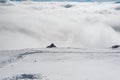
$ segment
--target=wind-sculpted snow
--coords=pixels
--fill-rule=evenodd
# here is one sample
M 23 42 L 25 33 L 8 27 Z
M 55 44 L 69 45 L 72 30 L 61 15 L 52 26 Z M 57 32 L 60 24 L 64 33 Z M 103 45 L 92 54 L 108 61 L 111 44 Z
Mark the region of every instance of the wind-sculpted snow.
M 14 50 L 0 51 L 0 80 L 18 80 L 16 79 L 23 80 L 27 80 L 25 79 L 34 80 L 74 80 L 72 79 L 79 80 L 102 80 L 119 80 L 120 78 L 119 73 L 120 75 L 120 49 L 113 49 L 109 48 L 105 49 L 96 49 L 78 48 L 72 48 L 68 47 L 70 48 L 47 48 L 35 49 L 37 48 L 32 49 Z M 4 60 L 4 64 L 3 62 Z
M 18 74 L 20 75 L 16 75 L 11 77 L 4 78 L 3 80 L 29 80 L 27 79 L 32 80 L 48 80 L 43 78 L 45 77 L 39 74 Z
M 6 6 L 9 4 L 4 4 L 0 3 L 0 50 L 17 49 L 32 48 L 45 47 L 49 44 L 51 43 L 55 43 L 57 47 L 87 47 L 92 48 L 90 47 L 97 48 L 102 48 L 109 47 L 113 45 L 120 44 L 120 9 L 119 11 L 120 6 L 119 4 L 107 2 L 100 3 L 98 2 L 88 2 L 90 3 L 84 2 L 29 2 L 31 3 L 23 2 L 24 3 L 16 2 L 11 2 L 12 5 Z M 64 7 L 66 6 L 70 8 L 68 8 Z
M 91 54 L 95 56 L 96 58 L 96 54 L 97 55 L 101 56 L 101 54 L 105 56 L 118 56 L 119 58 L 120 54 L 120 49 L 108 49 L 110 48 L 106 49 L 92 49 L 78 48 L 57 48 L 49 49 L 45 48 L 43 49 L 30 49 L 16 50 L 1 51 L 0 52 L 0 57 L 1 55 L 0 60 L 0 68 L 1 68 L 11 63 L 15 62 L 15 61 L 23 58 L 28 55 L 34 54 L 38 54 L 42 53 L 40 54 L 51 53 L 49 54 L 54 53 L 55 54 L 60 53 L 62 53 L 65 54 L 63 53 L 67 54 L 65 53 L 71 54 L 69 53 L 79 54 L 83 54 L 90 55 L 88 54 L 92 55 Z

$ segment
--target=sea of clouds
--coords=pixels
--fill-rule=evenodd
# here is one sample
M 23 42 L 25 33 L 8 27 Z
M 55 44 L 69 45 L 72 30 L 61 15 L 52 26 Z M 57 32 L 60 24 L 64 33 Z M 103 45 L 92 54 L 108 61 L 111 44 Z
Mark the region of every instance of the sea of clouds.
M 5 3 L 7 4 L 0 3 L 0 50 L 20 49 L 29 48 L 38 48 L 45 47 L 51 43 L 55 43 L 57 47 L 74 47 L 95 48 L 105 48 L 110 47 L 113 45 L 120 44 L 120 5 L 119 3 L 109 2 L 11 2 L 9 3 Z

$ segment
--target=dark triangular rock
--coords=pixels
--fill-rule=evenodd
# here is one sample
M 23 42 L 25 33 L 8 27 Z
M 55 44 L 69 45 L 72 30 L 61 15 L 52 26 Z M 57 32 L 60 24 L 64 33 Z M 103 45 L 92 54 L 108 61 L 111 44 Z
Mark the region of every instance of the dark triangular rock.
M 48 48 L 56 48 L 55 44 L 53 43 L 52 43 L 48 46 L 46 47 Z

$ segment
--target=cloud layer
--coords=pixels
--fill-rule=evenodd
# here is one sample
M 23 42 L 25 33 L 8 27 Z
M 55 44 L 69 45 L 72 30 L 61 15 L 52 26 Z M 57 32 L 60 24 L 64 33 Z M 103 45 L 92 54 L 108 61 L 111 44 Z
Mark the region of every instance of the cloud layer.
M 58 2 L 60 3 L 54 2 L 45 2 L 39 3 L 41 2 L 21 3 L 16 3 L 14 2 L 12 6 L 6 6 L 8 5 L 3 6 L 3 4 L 0 4 L 0 48 L 1 50 L 31 48 L 33 48 L 46 47 L 48 44 L 53 43 L 60 47 L 77 47 L 98 48 L 102 48 L 109 47 L 113 45 L 120 44 L 120 6 L 119 4 L 111 3 L 104 3 L 94 2 L 89 3 L 85 2 L 81 3 L 74 2 Z M 68 4 L 72 6 L 68 8 L 64 7 L 64 6 L 68 5 Z

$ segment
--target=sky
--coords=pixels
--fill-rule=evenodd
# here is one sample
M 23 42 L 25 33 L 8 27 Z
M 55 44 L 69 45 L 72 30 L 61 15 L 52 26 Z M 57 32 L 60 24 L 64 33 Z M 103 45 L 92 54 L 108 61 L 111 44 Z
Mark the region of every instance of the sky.
M 75 1 L 80 2 L 89 2 L 93 1 L 104 2 L 110 2 L 108 1 L 116 2 L 120 2 L 120 0 L 31 0 L 34 1 L 43 1 L 41 2 L 48 1 L 71 1 L 75 2 L 73 1 L 77 2 Z M 13 1 L 26 1 L 24 0 L 10 0 Z M 5 0 L 0 0 L 0 1 L 4 1 Z
M 112 2 L 116 1 L 114 2 L 119 1 L 120 1 L 120 0 L 32 0 L 35 1 L 78 1 L 82 2 L 80 1 L 85 2 L 89 2 L 94 1 L 105 2 L 114 1 Z
M 119 2 L 120 0 L 31 0 L 34 1 L 43 1 L 41 2 L 48 1 L 71 1 L 75 2 L 73 1 L 77 2 L 75 1 L 80 2 L 89 2 L 93 1 L 104 2 L 109 2 L 110 1 L 115 2 Z M 26 1 L 24 0 L 15 0 L 18 1 Z M 4 1 L 5 0 L 0 0 L 0 1 Z M 14 0 L 10 0 L 12 1 Z

